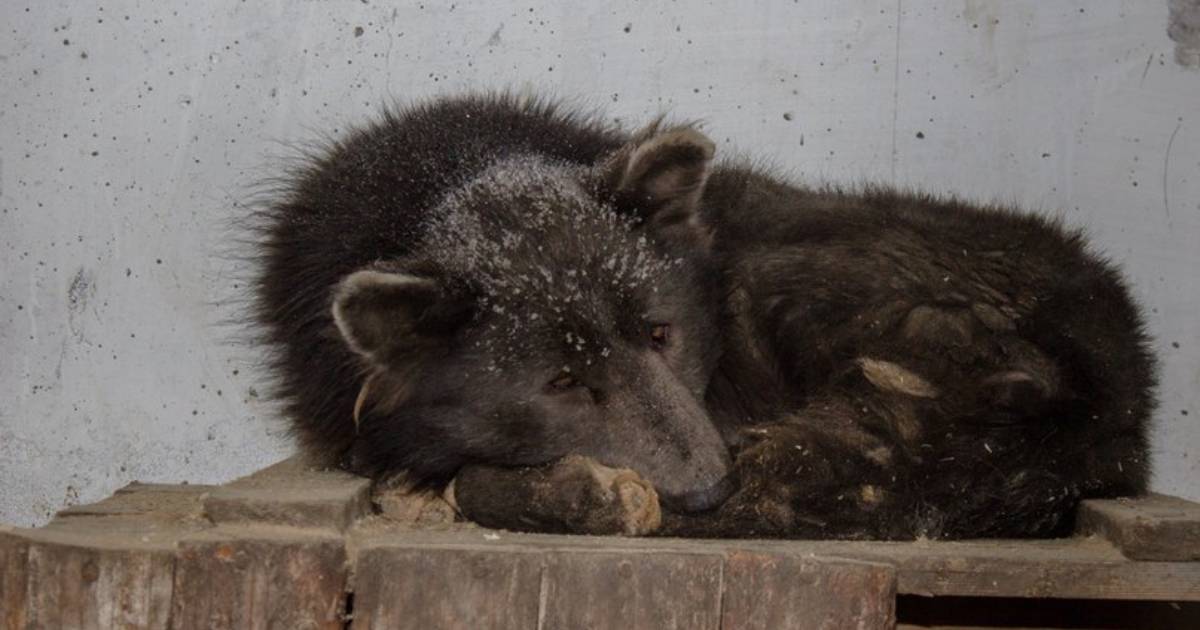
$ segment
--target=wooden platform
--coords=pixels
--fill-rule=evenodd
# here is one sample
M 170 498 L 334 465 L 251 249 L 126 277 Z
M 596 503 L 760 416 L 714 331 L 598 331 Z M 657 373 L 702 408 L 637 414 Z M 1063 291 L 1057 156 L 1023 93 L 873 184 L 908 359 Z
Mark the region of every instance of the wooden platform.
M 1200 627 L 1200 505 L 1168 497 L 1089 502 L 1081 509 L 1078 537 L 1048 541 L 912 542 L 718 541 L 578 537 L 517 534 L 451 522 L 447 511 L 392 495 L 372 497 L 368 481 L 341 473 L 314 471 L 292 460 L 223 486 L 132 484 L 102 502 L 63 510 L 51 523 L 39 529 L 0 528 L 0 628 L 616 628 L 871 628 L 912 627 Z

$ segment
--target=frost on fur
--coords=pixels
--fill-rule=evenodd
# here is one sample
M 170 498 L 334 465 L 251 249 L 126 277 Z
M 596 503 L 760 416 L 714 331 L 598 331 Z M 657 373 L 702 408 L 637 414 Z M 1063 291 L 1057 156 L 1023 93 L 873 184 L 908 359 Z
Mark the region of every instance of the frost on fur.
M 572 478 L 581 498 L 607 497 L 608 486 L 575 474 L 565 461 L 623 470 L 663 506 L 660 532 L 679 535 L 886 538 L 1052 535 L 1066 530 L 1079 498 L 1144 492 L 1148 468 L 1146 429 L 1154 404 L 1154 369 L 1139 311 L 1113 266 L 1089 250 L 1082 236 L 1040 216 L 882 188 L 807 188 L 744 165 L 716 162 L 714 144 L 694 127 L 654 123 L 632 134 L 534 99 L 469 95 L 392 111 L 332 144 L 300 169 L 264 214 L 255 313 L 269 343 L 287 414 L 307 451 L 381 480 L 401 473 L 418 486 L 442 487 L 464 469 L 516 497 L 545 497 L 550 480 Z M 478 509 L 516 512 L 476 514 L 484 522 L 523 523 L 520 500 L 492 502 L 488 487 L 464 487 L 455 485 Z M 610 532 L 613 518 L 574 512 L 540 515 L 545 523 L 603 523 Z

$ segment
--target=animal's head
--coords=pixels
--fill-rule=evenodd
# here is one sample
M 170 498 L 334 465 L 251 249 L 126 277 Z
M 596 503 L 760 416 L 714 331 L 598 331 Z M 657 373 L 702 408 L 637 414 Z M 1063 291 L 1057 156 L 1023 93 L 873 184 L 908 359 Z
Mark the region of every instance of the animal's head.
M 724 499 L 731 486 L 729 452 L 703 406 L 704 393 L 718 358 L 715 281 L 708 264 L 709 237 L 697 213 L 711 164 L 714 144 L 692 128 L 645 131 L 626 146 L 589 166 L 518 155 L 506 158 L 449 194 L 435 210 L 418 253 L 408 259 L 387 261 L 348 275 L 335 290 L 332 315 L 347 346 L 360 356 L 372 376 L 362 396 L 357 459 L 373 474 L 403 468 L 427 477 L 446 477 L 465 462 L 534 466 L 571 454 L 588 455 L 607 465 L 634 468 L 654 484 L 669 506 L 684 510 L 707 509 Z

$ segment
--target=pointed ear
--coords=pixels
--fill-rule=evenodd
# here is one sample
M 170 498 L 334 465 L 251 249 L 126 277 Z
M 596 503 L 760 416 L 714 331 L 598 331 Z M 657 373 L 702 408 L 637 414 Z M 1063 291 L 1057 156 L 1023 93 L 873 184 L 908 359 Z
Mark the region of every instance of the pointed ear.
M 601 168 L 605 172 L 602 176 L 618 204 L 641 216 L 652 231 L 661 238 L 707 239 L 707 232 L 699 223 L 698 208 L 710 172 L 715 149 L 714 142 L 692 127 L 677 127 L 660 131 L 657 122 L 635 136 L 634 140 L 607 160 Z
M 375 363 L 390 365 L 413 361 L 419 352 L 439 347 L 463 325 L 468 321 L 471 315 L 468 300 L 449 295 L 440 282 L 432 277 L 385 270 L 365 269 L 346 276 L 335 289 L 332 309 L 333 319 L 342 337 L 350 349 Z

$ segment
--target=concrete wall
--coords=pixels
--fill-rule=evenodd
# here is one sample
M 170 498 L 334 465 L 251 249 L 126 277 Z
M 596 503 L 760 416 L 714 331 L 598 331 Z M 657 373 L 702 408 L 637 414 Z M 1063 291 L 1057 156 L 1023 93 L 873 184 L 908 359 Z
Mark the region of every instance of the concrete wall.
M 702 118 L 722 149 L 769 157 L 801 178 L 840 181 L 876 180 L 1019 203 L 1088 228 L 1098 245 L 1124 266 L 1144 304 L 1163 360 L 1162 405 L 1154 438 L 1157 489 L 1199 498 L 1200 386 L 1200 246 L 1200 73 L 1190 20 L 1198 3 L 1173 0 L 871 2 L 864 0 L 702 2 L 384 2 L 380 0 L 105 2 L 8 0 L 0 8 L 0 522 L 38 524 L 62 506 L 102 496 L 133 479 L 220 482 L 278 459 L 290 450 L 282 425 L 256 395 L 262 381 L 246 348 L 224 343 L 230 330 L 218 325 L 237 286 L 237 264 L 213 255 L 230 234 L 223 227 L 254 180 L 268 173 L 284 142 L 311 139 L 369 115 L 383 102 L 486 87 L 529 88 L 601 107 L 632 126 L 663 110 L 684 118 Z

